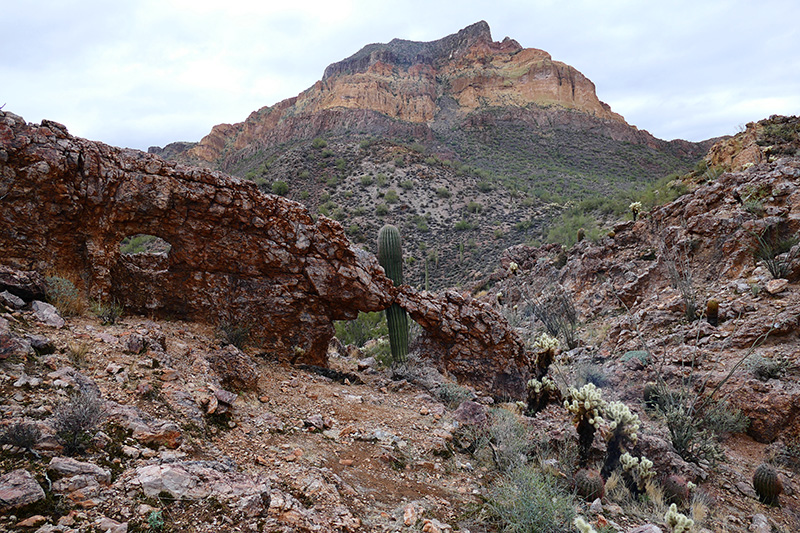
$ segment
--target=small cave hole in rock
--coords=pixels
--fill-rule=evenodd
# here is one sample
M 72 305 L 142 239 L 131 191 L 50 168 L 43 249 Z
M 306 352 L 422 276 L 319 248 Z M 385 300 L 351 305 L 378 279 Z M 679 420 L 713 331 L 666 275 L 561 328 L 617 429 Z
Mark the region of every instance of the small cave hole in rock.
M 153 235 L 143 234 L 137 234 L 123 239 L 120 244 L 120 253 L 127 255 L 138 254 L 161 254 L 168 255 L 172 247 L 168 242 L 161 238 Z

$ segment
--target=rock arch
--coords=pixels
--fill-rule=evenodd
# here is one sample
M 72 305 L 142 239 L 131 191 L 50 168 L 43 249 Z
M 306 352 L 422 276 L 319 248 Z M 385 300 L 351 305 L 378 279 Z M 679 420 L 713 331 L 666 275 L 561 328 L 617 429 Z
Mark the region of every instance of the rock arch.
M 425 352 L 440 368 L 497 396 L 521 397 L 528 377 L 529 360 L 522 341 L 491 307 L 455 293 L 435 297 L 406 286 L 396 290 L 372 254 L 352 247 L 339 223 L 322 217 L 315 221 L 302 204 L 260 192 L 254 184 L 213 171 L 179 165 L 139 151 L 117 148 L 70 136 L 63 125 L 49 121 L 31 125 L 12 113 L 0 111 L 0 263 L 20 270 L 70 272 L 91 296 L 102 300 L 114 298 L 129 310 L 159 317 L 175 317 L 215 323 L 230 321 L 247 323 L 264 351 L 279 358 L 326 366 L 328 341 L 334 336 L 333 321 L 356 318 L 358 312 L 383 310 L 396 300 L 426 329 Z M 120 240 L 134 234 L 150 234 L 166 240 L 172 247 L 170 254 L 120 254 Z

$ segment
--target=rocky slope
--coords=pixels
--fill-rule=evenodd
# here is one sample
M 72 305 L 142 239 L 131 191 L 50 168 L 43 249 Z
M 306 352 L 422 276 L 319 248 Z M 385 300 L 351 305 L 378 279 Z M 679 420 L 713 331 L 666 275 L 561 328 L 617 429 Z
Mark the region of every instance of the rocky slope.
M 352 347 L 331 346 L 328 370 L 291 366 L 261 357 L 256 347 L 223 346 L 210 326 L 177 320 L 159 322 L 132 314 L 109 326 L 86 314 L 62 319 L 37 298 L 36 277 L 3 273 L 0 282 L 15 291 L 0 294 L 0 407 L 3 442 L 0 458 L 0 527 L 7 530 L 66 531 L 499 531 L 513 515 L 498 515 L 515 471 L 551 478 L 544 500 L 537 499 L 544 485 L 526 486 L 531 497 L 513 501 L 549 505 L 566 493 L 565 508 L 585 516 L 595 528 L 632 533 L 666 531 L 664 495 L 651 491 L 638 501 L 621 482 L 596 502 L 585 502 L 568 495 L 575 470 L 576 435 L 571 416 L 559 402 L 523 417 L 517 405 L 496 405 L 492 382 L 461 387 L 431 366 L 427 342 L 420 342 L 409 366 L 385 370 Z M 476 299 L 452 291 L 439 301 L 411 302 L 414 292 L 400 297 L 426 327 L 454 332 L 465 322 L 446 322 L 450 307 L 497 310 L 516 326 L 519 336 L 532 339 L 544 328 L 533 317 L 532 304 L 548 304 L 550 293 L 564 291 L 574 302 L 578 316 L 574 350 L 563 345 L 550 373 L 560 386 L 600 383 L 606 400 L 622 400 L 639 418 L 638 438 L 629 451 L 652 459 L 660 485 L 673 473 L 698 484 L 691 499 L 679 499 L 679 510 L 695 519 L 695 531 L 796 531 L 800 525 L 797 477 L 800 467 L 799 376 L 800 246 L 790 240 L 800 229 L 800 158 L 784 155 L 692 184 L 693 192 L 617 227 L 599 242 L 582 241 L 567 251 L 554 246 L 509 248 L 496 271 L 474 287 L 479 307 L 463 306 Z M 713 393 L 750 416 L 749 428 L 718 436 L 727 459 L 715 465 L 705 456 L 694 459 L 679 455 L 663 416 L 648 408 L 642 395 L 645 382 L 664 381 L 674 391 L 704 399 Z M 753 471 L 765 459 L 773 465 L 784 485 L 779 507 L 758 502 L 752 484 Z M 104 415 L 76 445 L 80 454 L 70 459 L 63 422 L 76 407 L 97 409 Z M 757 236 L 790 244 L 754 260 Z M 591 461 L 602 461 L 608 441 L 597 435 L 590 452 Z M 491 330 L 505 321 L 475 322 L 469 328 Z M 706 302 L 711 298 L 719 302 L 715 321 Z M 556 531 L 572 531 L 565 521 Z M 490 336 L 509 335 L 503 327 Z

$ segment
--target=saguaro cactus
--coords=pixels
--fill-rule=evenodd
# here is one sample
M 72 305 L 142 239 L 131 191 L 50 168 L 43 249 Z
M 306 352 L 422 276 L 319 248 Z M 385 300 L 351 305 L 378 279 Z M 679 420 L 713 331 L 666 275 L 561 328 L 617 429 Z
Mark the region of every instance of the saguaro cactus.
M 386 274 L 393 282 L 396 287 L 403 283 L 402 267 L 403 263 L 401 241 L 398 229 L 392 225 L 385 225 L 380 229 L 378 237 L 378 259 Z M 405 361 L 408 351 L 408 320 L 406 311 L 394 302 L 386 311 L 387 321 L 392 358 L 395 363 Z

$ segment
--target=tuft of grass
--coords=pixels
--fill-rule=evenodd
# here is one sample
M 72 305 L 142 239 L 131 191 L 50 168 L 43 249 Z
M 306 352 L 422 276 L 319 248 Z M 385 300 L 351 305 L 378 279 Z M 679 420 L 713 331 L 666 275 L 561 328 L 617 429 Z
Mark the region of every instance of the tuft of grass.
M 223 344 L 232 345 L 239 349 L 243 349 L 249 341 L 251 327 L 246 324 L 236 324 L 226 321 L 222 321 L 217 328 L 217 336 Z
M 523 532 L 558 533 L 571 530 L 572 521 L 575 515 L 572 496 L 557 477 L 546 474 L 531 466 L 515 469 L 509 476 L 502 478 L 488 490 L 486 506 L 491 520 L 496 523 L 501 532 Z
M 69 342 L 67 348 L 67 356 L 70 361 L 75 367 L 80 368 L 85 367 L 87 360 L 87 356 L 89 352 L 89 345 L 84 342 Z
M 7 427 L 0 435 L 0 445 L 8 444 L 30 452 L 34 453 L 33 449 L 41 436 L 41 430 L 34 424 L 22 422 L 17 422 Z
M 97 300 L 91 302 L 90 312 L 99 319 L 102 325 L 114 325 L 118 319 L 123 315 L 123 306 L 115 299 L 108 302 L 104 302 Z
M 60 275 L 46 276 L 45 296 L 50 303 L 57 308 L 62 317 L 76 316 L 82 314 L 86 309 L 86 302 L 76 287 L 72 280 Z
M 474 393 L 466 388 L 454 383 L 442 383 L 439 388 L 437 394 L 439 398 L 447 407 L 452 409 L 457 407 L 464 401 L 474 399 Z

